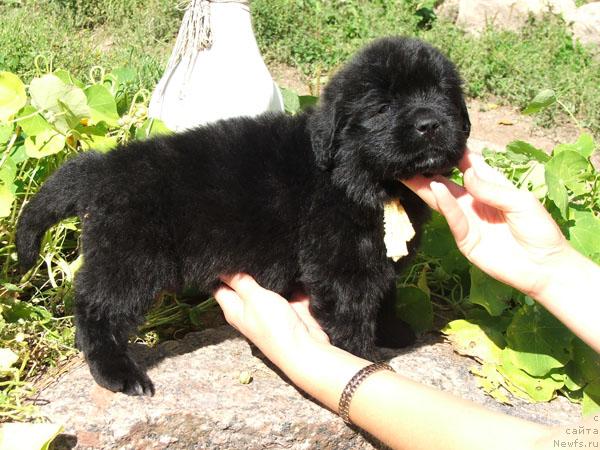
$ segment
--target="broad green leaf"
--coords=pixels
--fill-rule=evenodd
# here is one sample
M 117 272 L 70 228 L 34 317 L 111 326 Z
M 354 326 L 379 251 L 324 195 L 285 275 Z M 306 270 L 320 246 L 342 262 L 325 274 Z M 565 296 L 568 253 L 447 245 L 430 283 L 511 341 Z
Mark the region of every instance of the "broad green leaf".
M 280 88 L 284 104 L 284 108 L 287 113 L 294 114 L 300 111 L 300 100 L 298 94 L 293 91 L 289 90 L 290 89 Z
M 600 219 L 590 212 L 587 212 L 579 215 L 575 219 L 575 225 L 569 229 L 569 239 L 574 248 L 584 255 L 588 257 L 600 252 Z
M 550 159 L 545 166 L 545 176 L 548 189 L 548 196 L 556 205 L 559 209 L 563 218 L 568 219 L 568 195 L 566 187 L 578 190 L 582 179 L 582 174 L 589 170 L 591 166 L 586 158 L 573 151 L 563 151 Z
M 52 318 L 52 316 L 48 310 L 40 306 L 36 306 L 26 302 L 18 301 L 3 310 L 2 314 L 5 320 L 10 323 L 16 323 L 19 319 L 28 320 L 47 320 Z
M 503 363 L 497 367 L 498 372 L 505 377 L 506 384 L 503 385 L 514 395 L 518 397 L 539 402 L 544 402 L 549 401 L 556 396 L 556 391 L 564 386 L 564 380 L 555 380 L 550 377 L 535 377 L 530 375 L 513 364 L 509 356 L 511 349 L 505 348 L 503 352 Z
M 504 383 L 504 378 L 497 370 L 497 366 L 498 365 L 484 362 L 482 366 L 478 367 L 472 367 L 471 372 L 477 377 L 476 379 L 480 387 L 489 395 L 501 403 L 510 405 L 511 403 L 505 392 L 503 385 Z
M 11 213 L 12 205 L 15 199 L 14 193 L 11 187 L 0 183 L 0 217 L 9 217 Z
M 112 126 L 117 126 L 118 116 L 116 103 L 114 98 L 106 87 L 102 85 L 96 84 L 85 89 L 85 93 L 90 111 L 91 115 L 91 123 L 94 124 L 103 121 Z
M 61 69 L 54 71 L 53 74 L 54 75 L 60 79 L 66 84 L 69 85 L 73 85 L 77 87 L 82 88 L 84 87 L 84 85 L 80 80 L 76 78 L 69 72 L 63 69 Z
M 11 153 L 10 157 L 15 164 L 19 164 L 24 161 L 28 159 L 24 145 L 16 145 Z
M 14 132 L 14 128 L 13 124 L 0 124 L 0 145 L 7 143 L 13 134 Z
M 582 375 L 585 381 L 590 382 L 595 382 L 600 381 L 600 355 L 596 352 L 579 338 L 574 338 L 572 345 L 573 349 L 573 361 Z
M 588 416 L 594 414 L 600 413 L 600 380 L 590 384 L 584 388 L 583 395 L 582 408 L 582 412 L 584 416 Z
M 577 391 L 581 389 L 587 382 L 582 372 L 577 364 L 573 359 L 564 367 L 564 375 L 565 387 L 571 391 Z M 574 354 L 573 358 L 576 359 L 576 355 Z M 574 341 L 577 339 L 575 337 Z
M 396 292 L 396 310 L 400 318 L 407 322 L 415 332 L 419 333 L 431 329 L 433 325 L 433 313 L 431 301 L 427 293 L 416 287 L 406 287 L 398 288 Z
M 72 128 L 76 127 L 81 119 L 90 117 L 90 110 L 87 104 L 87 99 L 82 89 L 71 85 L 66 84 L 59 78 L 52 74 L 47 74 L 39 78 L 35 78 L 31 81 L 30 88 L 30 93 L 33 106 L 43 111 L 42 115 L 61 132 L 65 134 Z
M 141 127 L 136 130 L 136 139 L 145 139 L 151 137 L 172 134 L 172 132 L 161 120 L 153 118 L 149 118 L 144 121 Z
M 17 169 L 16 165 L 11 158 L 6 158 L 0 168 L 0 182 L 6 186 L 12 185 L 17 173 Z
M 9 72 L 0 72 L 0 122 L 9 120 L 13 116 L 25 105 L 27 100 L 25 86 L 17 76 Z
M 131 83 L 136 82 L 138 78 L 136 72 L 132 68 L 128 67 L 121 67 L 123 68 L 118 68 L 111 71 L 110 75 L 114 77 L 119 85 Z
M 522 112 L 526 115 L 536 113 L 549 106 L 556 102 L 556 96 L 554 91 L 550 89 L 544 89 L 538 93 Z
M 593 154 L 595 148 L 595 144 L 593 138 L 590 134 L 584 133 L 579 136 L 578 140 L 574 143 L 564 144 L 560 144 L 555 147 L 553 151 L 553 155 L 556 155 L 562 152 L 567 151 L 572 151 L 577 153 L 587 159 Z
M 499 316 L 507 307 L 513 293 L 514 289 L 492 278 L 473 265 L 470 270 L 471 278 L 471 288 L 469 298 L 470 303 L 478 304 L 484 307 L 491 316 Z
M 523 141 L 518 140 L 512 142 L 507 145 L 507 151 L 527 156 L 529 159 L 533 159 L 537 161 L 542 163 L 547 162 L 550 158 L 550 156 L 542 150 L 537 148 L 532 145 L 528 143 Z
M 484 329 L 478 324 L 461 319 L 450 322 L 441 330 L 448 338 L 453 345 L 453 349 L 458 353 L 476 358 L 481 361 L 492 363 L 500 363 L 502 350 L 488 335 Z M 499 338 L 503 340 L 501 334 Z
M 553 369 L 563 367 L 571 358 L 571 342 L 573 335 L 564 325 L 540 306 L 523 306 L 516 311 L 506 333 L 507 346 L 504 350 L 511 363 L 535 377 L 543 377 Z
M 300 110 L 305 110 L 311 107 L 316 105 L 318 101 L 318 97 L 314 96 L 306 95 L 300 95 L 298 98 L 299 102 L 299 106 Z
M 65 136 L 55 131 L 49 129 L 33 137 L 27 137 L 25 140 L 25 149 L 28 156 L 34 158 L 40 158 L 57 153 L 64 149 L 66 142 Z
M 12 365 L 18 361 L 18 355 L 14 353 L 11 349 L 5 348 L 0 348 L 0 373 L 8 371 L 12 366 Z
M 419 251 L 431 257 L 438 258 L 442 267 L 447 274 L 457 274 L 466 273 L 470 265 L 467 259 L 459 251 L 446 221 L 442 215 L 434 212 L 431 219 L 424 228 Z
M 41 114 L 35 114 L 37 109 L 30 105 L 27 105 L 21 112 L 18 117 L 18 124 L 27 135 L 28 136 L 35 136 L 39 134 L 44 131 L 51 129 L 51 126 Z M 27 118 L 20 119 L 25 116 Z
M 55 438 L 63 429 L 62 425 L 49 423 L 5 423 L 0 425 L 0 449 L 5 450 L 48 450 L 50 445 Z
M 118 138 L 115 136 L 106 136 L 90 135 L 89 139 L 86 140 L 84 148 L 91 149 L 106 153 L 116 147 L 118 143 Z

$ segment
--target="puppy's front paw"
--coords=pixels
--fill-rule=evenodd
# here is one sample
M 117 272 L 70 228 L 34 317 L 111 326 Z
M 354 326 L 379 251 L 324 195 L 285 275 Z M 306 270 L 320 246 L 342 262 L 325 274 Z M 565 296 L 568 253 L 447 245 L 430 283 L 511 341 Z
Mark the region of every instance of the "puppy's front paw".
M 127 354 L 123 355 L 113 355 L 98 357 L 87 357 L 91 372 L 96 382 L 101 386 L 115 392 L 122 392 L 128 395 L 142 395 L 153 396 L 155 391 L 153 383 L 147 375 Z

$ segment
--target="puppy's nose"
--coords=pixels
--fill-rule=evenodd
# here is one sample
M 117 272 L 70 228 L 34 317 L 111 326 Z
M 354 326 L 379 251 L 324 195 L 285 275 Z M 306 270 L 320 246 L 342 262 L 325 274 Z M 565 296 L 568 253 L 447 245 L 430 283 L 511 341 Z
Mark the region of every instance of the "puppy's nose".
M 418 119 L 415 123 L 415 127 L 419 133 L 419 134 L 424 135 L 430 136 L 434 134 L 440 126 L 439 120 L 433 117 L 423 117 Z

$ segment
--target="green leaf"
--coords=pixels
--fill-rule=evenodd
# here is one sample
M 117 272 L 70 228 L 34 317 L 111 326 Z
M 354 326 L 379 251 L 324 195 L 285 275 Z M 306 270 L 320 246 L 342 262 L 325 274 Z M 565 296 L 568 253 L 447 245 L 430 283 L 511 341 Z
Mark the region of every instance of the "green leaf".
M 96 84 L 85 89 L 85 93 L 90 111 L 91 115 L 91 123 L 94 124 L 103 121 L 112 126 L 117 126 L 118 116 L 116 103 L 114 98 L 106 87 L 102 85 Z
M 0 449 L 5 450 L 48 450 L 50 445 L 55 438 L 63 429 L 62 425 L 49 423 L 5 423 L 0 426 Z
M 510 405 L 511 403 L 505 392 L 503 385 L 505 383 L 504 378 L 497 370 L 497 365 L 495 364 L 484 362 L 481 367 L 475 367 L 470 370 L 477 378 L 476 379 L 480 387 L 489 395 L 501 403 Z
M 51 129 L 48 129 L 33 137 L 27 137 L 25 140 L 25 150 L 28 156 L 34 158 L 42 158 L 59 152 L 64 149 L 66 142 L 65 136 Z
M 471 278 L 471 288 L 469 298 L 470 303 L 478 304 L 484 307 L 491 316 L 499 316 L 508 307 L 508 303 L 515 290 L 511 287 L 506 285 L 492 278 L 473 265 L 470 270 Z
M 149 118 L 144 121 L 141 127 L 136 130 L 136 139 L 145 139 L 150 137 L 173 134 L 172 132 L 161 120 L 153 118 Z
M 28 136 L 35 136 L 43 132 L 43 131 L 51 129 L 51 126 L 41 114 L 34 114 L 38 110 L 31 105 L 27 105 L 21 112 L 17 118 L 18 120 L 18 124 L 27 135 Z M 21 119 L 22 117 L 26 117 L 25 119 Z
M 518 309 L 514 315 L 511 323 L 507 329 L 506 336 L 508 347 L 504 349 L 511 363 L 535 377 L 543 377 L 553 369 L 563 367 L 571 358 L 571 342 L 573 335 L 563 324 L 541 307 L 537 305 L 531 307 L 525 305 Z
M 550 158 L 550 156 L 542 150 L 537 148 L 532 145 L 528 143 L 523 141 L 518 140 L 512 142 L 507 145 L 507 151 L 513 152 L 513 153 L 527 156 L 530 159 L 534 159 L 539 162 L 547 162 Z
M 27 98 L 24 84 L 22 82 L 17 76 L 9 72 L 0 72 L 0 122 L 9 120 L 13 116 L 26 104 Z
M 71 129 L 76 127 L 81 119 L 90 117 L 90 110 L 87 104 L 87 99 L 83 90 L 77 87 L 65 84 L 61 79 L 51 74 L 47 74 L 39 78 L 35 78 L 31 81 L 30 88 L 30 93 L 33 106 L 43 111 L 42 115 L 61 132 L 65 135 Z
M 545 165 L 545 176 L 548 189 L 548 196 L 556 205 L 559 209 L 563 218 L 568 219 L 568 194 L 565 187 L 568 187 L 574 190 L 579 190 L 579 185 L 582 181 L 582 175 L 591 168 L 587 159 L 573 151 L 563 151 L 551 158 Z
M 111 150 L 117 146 L 118 142 L 118 138 L 114 136 L 105 136 L 91 135 L 86 143 L 86 147 L 105 153 Z
M 538 93 L 522 112 L 522 113 L 527 115 L 536 113 L 549 106 L 555 103 L 557 99 L 554 91 L 550 89 L 544 89 Z
M 11 213 L 12 205 L 15 199 L 14 193 L 11 187 L 0 183 L 0 217 L 9 217 Z
M 456 242 L 451 233 L 447 223 L 441 214 L 434 212 L 430 221 L 425 225 L 422 236 L 419 251 L 429 256 L 440 260 L 440 264 L 446 273 L 451 274 L 457 274 L 466 273 L 470 266 L 468 261 L 457 248 Z
M 305 110 L 316 105 L 318 101 L 318 97 L 309 95 L 301 95 L 299 96 L 298 97 L 300 110 L 304 111 Z
M 280 90 L 282 94 L 284 105 L 285 112 L 292 114 L 299 112 L 301 108 L 300 104 L 300 100 L 298 94 L 288 89 L 282 88 Z
M 433 311 L 430 299 L 426 292 L 416 287 L 409 286 L 396 289 L 396 310 L 400 318 L 407 322 L 416 333 L 430 330 L 433 326 Z
M 592 212 L 579 213 L 575 219 L 575 225 L 569 228 L 569 239 L 574 248 L 586 256 L 590 257 L 597 253 L 600 253 L 600 219 L 595 216 Z
M 77 87 L 82 88 L 84 87 L 84 84 L 79 80 L 73 76 L 72 77 L 71 73 L 63 69 L 59 69 L 55 71 L 54 70 L 53 75 L 54 75 L 60 79 L 66 84 L 71 85 L 73 85 Z
M 453 349 L 458 353 L 476 358 L 480 361 L 492 363 L 501 363 L 501 348 L 489 337 L 487 333 L 479 324 L 460 319 L 449 322 L 441 331 L 445 334 L 453 345 Z M 496 340 L 504 341 L 502 334 L 495 336 Z
M 11 158 L 6 158 L 0 168 L 0 182 L 6 186 L 10 186 L 14 181 L 17 173 L 17 169 L 16 165 Z
M 0 124 L 0 145 L 7 143 L 12 136 L 14 132 L 14 128 L 13 124 Z
M 116 80 L 118 85 L 133 83 L 137 81 L 137 75 L 136 71 L 129 67 L 121 67 L 123 68 L 118 68 L 111 71 L 112 72 L 108 75 L 112 75 Z
M 596 414 L 600 412 L 600 380 L 586 386 L 584 389 L 582 405 L 582 412 L 584 416 L 588 416 L 592 414 Z
M 506 382 L 505 387 L 514 395 L 518 397 L 539 402 L 544 402 L 549 401 L 556 396 L 556 391 L 564 386 L 564 380 L 556 380 L 551 377 L 535 377 L 530 375 L 513 364 L 506 354 L 511 349 L 505 348 L 503 352 L 503 363 L 497 367 L 498 372 L 505 377 Z
M 556 155 L 562 152 L 567 151 L 572 151 L 577 153 L 587 159 L 593 154 L 595 148 L 595 144 L 593 138 L 590 134 L 585 133 L 580 135 L 578 139 L 575 143 L 565 144 L 560 144 L 555 147 L 553 151 L 553 155 Z
M 572 343 L 573 353 L 573 361 L 584 378 L 586 382 L 593 382 L 600 381 L 600 355 L 596 352 L 588 345 L 578 338 L 575 338 Z
M 5 320 L 10 323 L 15 323 L 20 319 L 31 321 L 40 320 L 47 320 L 53 318 L 49 311 L 42 307 L 29 304 L 28 302 L 18 301 L 3 310 L 2 314 Z

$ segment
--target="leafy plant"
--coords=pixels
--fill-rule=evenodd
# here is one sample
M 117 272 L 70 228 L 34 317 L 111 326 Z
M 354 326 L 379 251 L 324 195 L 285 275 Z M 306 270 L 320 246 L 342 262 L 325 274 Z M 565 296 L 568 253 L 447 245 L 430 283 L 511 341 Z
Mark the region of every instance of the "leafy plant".
M 559 391 L 573 401 L 582 402 L 584 415 L 600 410 L 598 390 L 600 383 L 600 356 L 568 330 L 565 326 L 529 297 L 486 276 L 477 269 L 472 268 L 469 303 L 483 307 L 469 309 L 464 320 L 451 321 L 443 330 L 460 353 L 475 357 L 484 364 L 474 371 L 486 391 L 501 401 L 509 402 L 501 387 L 518 397 L 531 401 L 549 401 Z M 550 155 L 522 141 L 510 143 L 504 153 L 484 152 L 489 163 L 501 169 L 517 186 L 533 191 L 547 208 L 575 249 L 600 263 L 600 200 L 597 187 L 600 176 L 589 160 L 596 146 L 590 135 L 583 133 L 575 143 L 558 145 Z
M 33 194 L 50 174 L 71 156 L 91 148 L 105 152 L 118 144 L 168 131 L 161 122 L 147 117 L 148 93 L 142 90 L 132 94 L 129 83 L 136 75 L 128 68 L 117 69 L 107 74 L 100 68 L 94 68 L 85 83 L 63 70 L 40 73 L 26 85 L 13 73 L 0 71 L 0 254 L 0 343 L 0 384 L 0 417 L 15 419 L 32 415 L 34 409 L 22 400 L 32 389 L 30 381 L 47 368 L 61 363 L 73 353 L 73 326 L 70 314 L 72 306 L 71 282 L 82 258 L 76 258 L 78 223 L 74 218 L 64 221 L 47 233 L 42 250 L 42 262 L 24 276 L 19 272 L 16 260 L 15 241 L 16 220 L 24 202 Z

